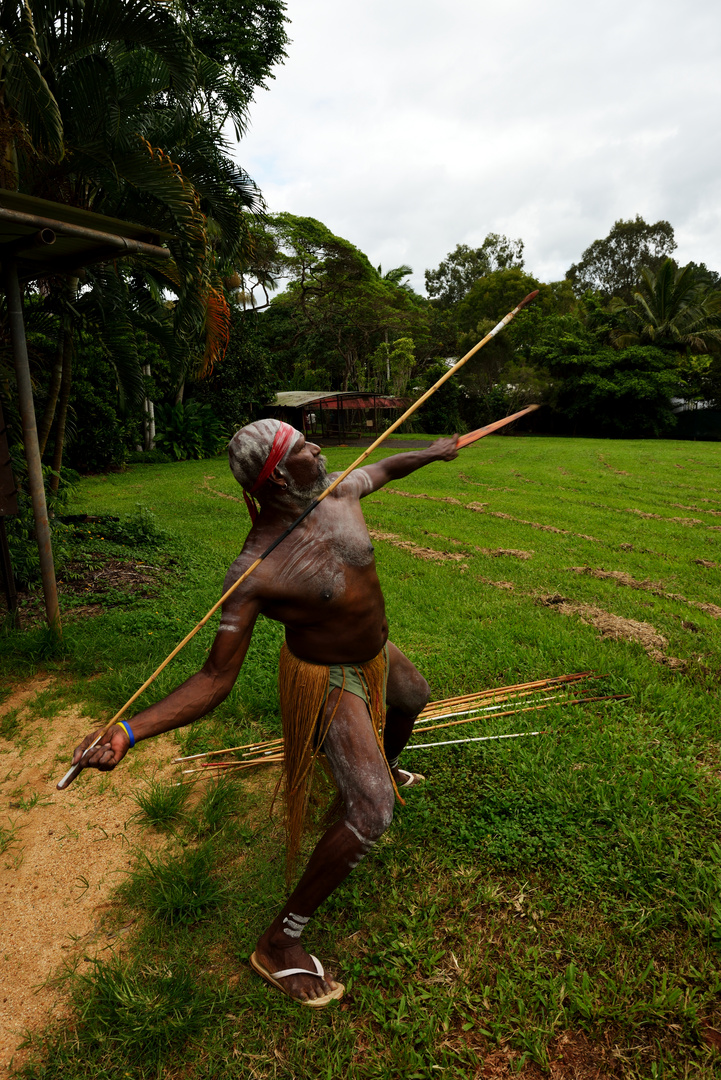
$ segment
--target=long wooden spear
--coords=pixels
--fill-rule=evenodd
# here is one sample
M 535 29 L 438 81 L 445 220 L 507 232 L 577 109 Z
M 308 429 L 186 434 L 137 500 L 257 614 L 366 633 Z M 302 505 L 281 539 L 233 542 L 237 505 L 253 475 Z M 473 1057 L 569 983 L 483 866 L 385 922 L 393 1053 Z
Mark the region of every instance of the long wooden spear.
M 113 717 L 102 731 L 86 749 L 78 763 L 72 766 L 56 786 L 59 791 L 67 788 L 83 768 L 83 759 L 105 736 L 118 720 L 157 677 L 171 661 L 209 620 L 238 587 L 250 576 L 265 558 L 353 471 L 362 464 L 373 451 L 378 447 L 474 355 L 500 332 L 524 307 L 537 297 L 538 289 L 530 293 L 481 340 L 450 368 L 400 417 L 384 432 L 310 504 L 296 520 L 285 530 L 265 550 L 228 589 L 201 620 L 185 637 Z

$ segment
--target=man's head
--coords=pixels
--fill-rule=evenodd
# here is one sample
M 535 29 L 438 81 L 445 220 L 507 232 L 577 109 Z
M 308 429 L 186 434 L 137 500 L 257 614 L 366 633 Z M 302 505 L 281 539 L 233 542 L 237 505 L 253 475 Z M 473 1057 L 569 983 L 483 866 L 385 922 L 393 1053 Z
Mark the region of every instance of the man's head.
M 324 458 L 315 444 L 306 442 L 302 433 L 278 420 L 264 419 L 242 428 L 231 440 L 228 446 L 230 469 L 245 491 L 252 494 L 259 493 L 269 484 L 298 503 L 305 505 L 322 492 L 328 484 Z M 268 471 L 270 463 L 274 466 Z

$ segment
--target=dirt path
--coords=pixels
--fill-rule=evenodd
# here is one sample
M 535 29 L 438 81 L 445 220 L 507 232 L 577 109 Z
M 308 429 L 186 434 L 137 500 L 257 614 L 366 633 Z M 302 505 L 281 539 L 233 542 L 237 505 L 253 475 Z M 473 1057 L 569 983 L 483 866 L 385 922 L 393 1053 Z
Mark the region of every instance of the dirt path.
M 142 830 L 130 820 L 137 809 L 133 796 L 153 775 L 171 775 L 175 744 L 166 736 L 136 748 L 126 767 L 116 774 L 85 773 L 64 793 L 54 787 L 67 768 L 73 747 L 96 723 L 77 707 L 64 710 L 49 720 L 43 719 L 41 705 L 51 705 L 53 688 L 58 685 L 52 677 L 41 677 L 18 687 L 0 707 L 0 722 L 5 737 L 0 736 L 0 893 L 4 913 L 0 928 L 0 1076 L 5 1077 L 14 1054 L 16 1066 L 23 1055 L 15 1053 L 26 1029 L 41 1030 L 52 1015 L 62 1016 L 66 1005 L 62 988 L 47 984 L 65 964 L 114 947 L 120 938 L 103 929 L 103 914 L 108 910 L 110 894 L 133 859 L 135 845 L 142 841 L 144 848 L 162 845 L 162 838 Z

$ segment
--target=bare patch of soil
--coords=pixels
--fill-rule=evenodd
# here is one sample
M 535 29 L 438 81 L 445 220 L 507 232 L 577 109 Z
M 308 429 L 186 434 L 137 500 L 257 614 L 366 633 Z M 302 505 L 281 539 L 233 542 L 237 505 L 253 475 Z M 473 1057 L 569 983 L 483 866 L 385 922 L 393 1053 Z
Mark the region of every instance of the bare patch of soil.
M 463 563 L 463 567 L 467 569 L 467 563 L 462 562 L 471 555 L 467 552 L 445 552 L 416 545 L 409 541 L 404 541 L 397 534 L 379 532 L 370 528 L 369 534 L 373 540 L 381 540 L 409 552 L 412 556 L 428 561 L 449 561 Z
M 620 617 L 595 606 L 571 600 L 559 594 L 552 594 L 538 599 L 538 603 L 568 616 L 575 615 L 585 624 L 593 626 L 602 637 L 614 640 L 624 640 L 640 643 L 651 659 L 675 669 L 685 667 L 685 661 L 664 655 L 669 641 L 650 624 Z
M 622 475 L 626 476 L 631 475 L 627 472 L 622 470 L 618 470 L 608 463 L 603 456 L 599 452 L 598 459 L 601 464 L 612 472 L 617 475 Z
M 397 489 L 387 488 L 385 490 L 389 493 L 412 499 L 421 499 L 425 500 L 451 504 L 460 506 L 464 505 L 458 499 L 448 496 L 446 497 L 432 496 L 425 493 L 411 493 Z
M 209 480 L 217 479 L 217 476 L 208 474 L 210 475 L 204 475 L 203 480 L 202 490 L 214 496 L 239 503 L 243 503 L 245 499 L 230 495 L 211 487 L 208 483 Z
M 712 516 L 721 516 L 721 511 L 710 509 L 706 509 L 699 507 L 690 505 L 678 504 L 670 504 L 677 508 L 688 510 L 695 512 L 700 512 L 708 514 Z M 699 501 L 707 502 L 711 500 L 701 500 Z
M 490 585 L 493 587 L 509 591 L 514 591 L 515 587 L 513 583 L 505 581 L 495 581 L 485 578 L 479 576 L 476 580 L 484 584 Z
M 585 567 L 568 567 L 569 571 L 586 575 L 599 579 L 613 579 L 620 585 L 631 587 L 637 589 L 642 589 L 650 591 L 657 595 L 664 595 L 661 584 L 652 582 L 648 578 L 640 582 L 628 573 L 620 571 L 608 571 L 601 568 Z
M 721 618 L 721 607 L 712 603 L 689 600 L 680 594 L 666 592 L 660 583 L 655 583 L 647 579 L 640 581 L 634 578 L 630 574 L 620 571 L 608 571 L 601 568 L 595 568 L 587 567 L 573 567 L 567 568 L 572 572 L 584 574 L 599 579 L 611 579 L 616 581 L 618 585 L 648 591 L 659 597 L 678 601 L 694 607 L 710 615 L 714 618 Z
M 103 930 L 103 914 L 108 910 L 110 894 L 130 864 L 139 841 L 145 849 L 162 843 L 159 835 L 142 832 L 130 820 L 137 808 L 132 796 L 151 775 L 175 772 L 169 763 L 176 745 L 164 736 L 136 748 L 116 774 L 83 773 L 65 793 L 54 787 L 68 767 L 74 745 L 99 722 L 74 705 L 48 721 L 34 714 L 31 707 L 38 694 L 52 689 L 55 679 L 45 676 L 19 686 L 2 704 L 0 718 L 15 710 L 12 739 L 0 738 L 0 788 L 4 806 L 0 826 L 12 839 L 0 856 L 0 893 L 3 899 L 3 917 L 0 932 L 0 1075 L 4 1073 L 14 1054 L 16 1067 L 22 1056 L 15 1053 L 25 1029 L 40 1030 L 52 1016 L 64 1016 L 66 1005 L 63 991 L 49 982 L 63 965 L 116 947 L 123 935 Z
M 478 512 L 489 514 L 488 515 L 528 526 L 539 530 L 557 534 L 576 536 L 580 538 L 594 542 L 601 542 L 598 538 L 585 534 L 580 534 L 553 526 L 517 518 L 504 512 L 496 511 L 489 511 L 484 508 L 488 504 L 468 503 L 465 508 Z
M 477 550 L 483 554 L 495 557 L 499 557 L 504 556 L 517 558 L 524 561 L 532 558 L 533 552 L 520 549 L 486 549 L 480 548 Z
M 496 557 L 505 556 L 518 558 L 522 560 L 527 560 L 533 557 L 534 552 L 521 549 L 492 549 L 484 548 L 473 545 L 475 551 L 486 556 Z M 449 537 L 424 530 L 424 534 L 433 538 L 442 540 L 455 546 L 461 546 L 465 542 Z
M 697 558 L 692 561 L 696 564 L 705 568 L 716 568 L 720 565 L 718 563 L 707 559 Z
M 92 556 L 92 564 L 82 561 L 70 561 L 59 575 L 58 582 L 58 592 L 80 596 L 90 593 L 103 593 L 114 589 L 146 597 L 151 596 L 156 589 L 160 567 L 134 560 L 105 559 L 101 556 Z
M 658 514 L 641 511 L 639 508 L 625 508 L 619 512 L 630 513 L 645 519 L 652 519 L 672 522 L 691 527 L 696 524 L 704 524 L 703 520 L 692 518 L 673 517 L 667 518 Z
M 500 488 L 489 485 L 485 483 L 474 480 L 465 474 L 460 472 L 457 477 L 464 483 L 482 487 L 490 491 L 496 491 L 509 493 L 513 493 L 515 489 L 506 487 Z

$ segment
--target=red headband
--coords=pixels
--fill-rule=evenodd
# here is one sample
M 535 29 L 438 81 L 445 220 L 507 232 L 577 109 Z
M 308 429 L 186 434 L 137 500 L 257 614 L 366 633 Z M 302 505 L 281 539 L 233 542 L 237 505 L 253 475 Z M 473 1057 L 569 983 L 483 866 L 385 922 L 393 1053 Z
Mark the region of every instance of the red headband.
M 259 511 L 255 501 L 252 497 L 263 485 L 283 459 L 298 433 L 292 426 L 284 422 L 280 422 L 280 426 L 276 433 L 268 456 L 253 486 L 248 493 L 244 489 L 244 497 L 252 522 L 256 520 Z

